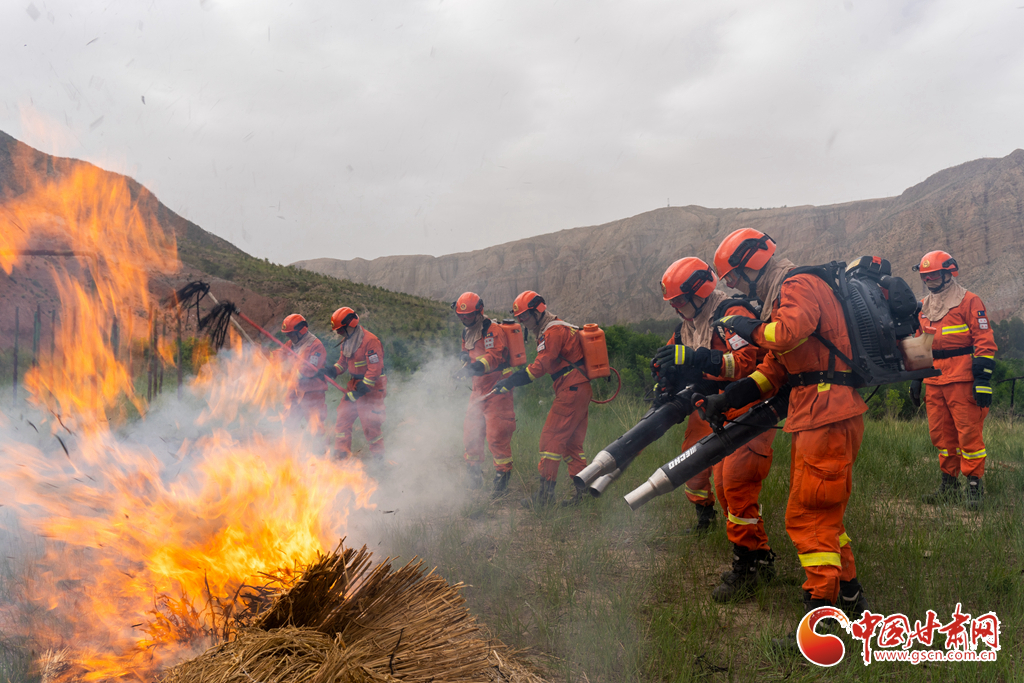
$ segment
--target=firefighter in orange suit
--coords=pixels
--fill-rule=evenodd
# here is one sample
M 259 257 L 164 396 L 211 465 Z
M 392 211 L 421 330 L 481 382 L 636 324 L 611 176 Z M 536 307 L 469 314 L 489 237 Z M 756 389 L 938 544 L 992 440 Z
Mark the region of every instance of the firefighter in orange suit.
M 335 436 L 334 456 L 340 460 L 351 456 L 352 431 L 356 418 L 360 420 L 363 432 L 374 460 L 381 461 L 384 455 L 382 428 L 385 417 L 385 402 L 387 379 L 384 373 L 384 358 L 381 342 L 374 334 L 359 325 L 358 315 L 351 308 L 343 307 L 336 310 L 331 317 L 332 327 L 342 339 L 339 361 L 322 369 L 323 374 L 333 378 L 345 372 L 349 372 L 350 377 L 338 408 Z
M 570 479 L 586 467 L 583 448 L 588 422 L 589 405 L 592 395 L 590 383 L 583 371 L 583 349 L 577 328 L 559 319 L 548 310 L 544 299 L 536 292 L 527 290 L 518 295 L 514 301 L 511 313 L 536 337 L 538 353 L 533 363 L 496 383 L 495 392 L 506 392 L 517 386 L 525 385 L 547 374 L 552 375 L 555 397 L 540 436 L 539 487 L 532 498 L 522 501 L 526 506 L 546 506 L 554 503 L 554 493 L 560 462 L 566 462 Z M 573 497 L 566 503 L 578 504 L 582 499 L 582 490 L 576 488 Z
M 316 434 L 324 434 L 326 427 L 327 411 L 325 399 L 327 383 L 317 372 L 326 364 L 326 353 L 323 343 L 312 333 L 308 330 L 308 324 L 304 317 L 298 314 L 289 314 L 283 321 L 281 330 L 288 338 L 285 346 L 293 351 L 299 359 L 296 363 L 297 378 L 293 390 L 289 418 L 295 421 L 306 419 L 310 430 Z
M 751 374 L 765 354 L 735 333 L 714 330 L 710 324 L 719 317 L 735 315 L 756 318 L 757 309 L 744 301 L 731 298 L 716 288 L 718 277 L 703 259 L 689 257 L 677 261 L 668 268 L 661 281 L 664 300 L 668 301 L 682 320 L 668 344 L 657 352 L 653 364 L 659 374 L 659 386 L 675 372 L 680 378 L 668 383 L 678 387 L 695 381 L 694 390 L 703 393 L 715 393 L 721 385 Z M 759 496 L 763 481 L 771 467 L 774 430 L 768 430 L 714 466 L 715 491 L 727 516 L 726 533 L 734 548 L 732 570 L 722 575 L 723 582 L 711 592 L 714 600 L 722 602 L 749 596 L 756 585 L 775 577 L 774 554 L 770 548 L 760 512 Z M 708 528 L 714 516 L 714 501 L 709 484 L 711 467 L 684 483 L 686 495 L 698 508 L 698 531 Z M 684 452 L 712 431 L 710 425 L 693 412 L 688 419 L 682 448 Z M 728 418 L 738 417 L 747 411 L 743 409 L 729 412 Z
M 718 421 L 728 408 L 737 408 L 772 395 L 788 384 L 792 387 L 784 430 L 792 435 L 789 497 L 786 512 L 786 527 L 805 572 L 804 603 L 807 610 L 835 604 L 857 618 L 868 606 L 858 579 L 851 543 L 842 520 L 852 488 L 852 470 L 864 433 L 863 414 L 868 407 L 846 378 L 850 370 L 820 339 L 824 339 L 849 358 L 852 350 L 842 305 L 825 282 L 813 274 L 793 270 L 791 262 L 772 258 L 777 247 L 770 237 L 754 229 L 741 229 L 729 235 L 716 250 L 715 265 L 730 286 L 748 295 L 760 290 L 770 321 L 731 315 L 715 322 L 769 352 L 750 376 L 732 383 L 721 393 L 705 400 L 708 419 Z M 796 645 L 792 637 L 779 644 Z
M 500 497 L 506 493 L 513 466 L 511 439 L 516 426 L 512 392 L 491 393 L 496 383 L 512 373 L 506 335 L 500 325 L 484 316 L 484 301 L 474 292 L 464 292 L 451 306 L 464 326 L 461 339 L 461 347 L 465 365 L 459 373 L 473 376 L 472 390 L 464 423 L 464 458 L 467 468 L 470 489 L 479 489 L 483 483 L 481 468 L 483 462 L 485 441 L 491 450 L 496 474 L 493 482 L 492 497 Z
M 938 450 L 941 478 L 939 489 L 922 497 L 926 503 L 935 504 L 954 497 L 960 490 L 959 474 L 967 476 L 966 500 L 968 507 L 975 509 L 981 506 L 986 449 L 982 436 L 983 424 L 992 400 L 992 374 L 995 368 L 994 356 L 997 350 L 985 305 L 977 295 L 968 291 L 953 279 L 958 276 L 958 265 L 951 255 L 943 251 L 932 251 L 923 256 L 919 265 L 913 266 L 930 292 L 923 300 L 920 321 L 923 328 L 934 328 L 935 334 L 932 350 L 935 368 L 941 370 L 941 375 L 925 379 L 925 401 L 931 441 Z M 920 405 L 921 380 L 916 380 L 911 387 L 911 395 L 915 405 Z

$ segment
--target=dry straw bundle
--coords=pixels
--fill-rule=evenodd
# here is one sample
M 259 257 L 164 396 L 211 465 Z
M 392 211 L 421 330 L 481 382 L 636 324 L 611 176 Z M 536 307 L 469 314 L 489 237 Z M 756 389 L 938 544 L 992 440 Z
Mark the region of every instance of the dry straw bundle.
M 341 548 L 310 566 L 298 581 L 249 627 L 237 630 L 236 638 L 168 671 L 161 683 L 282 683 L 294 681 L 321 683 L 373 683 L 384 681 L 455 683 L 538 680 L 524 669 L 500 658 L 493 646 L 478 636 L 478 627 L 466 609 L 458 585 L 449 585 L 443 578 L 425 570 L 420 560 L 393 571 L 390 558 L 371 568 L 372 554 L 364 547 L 359 550 Z

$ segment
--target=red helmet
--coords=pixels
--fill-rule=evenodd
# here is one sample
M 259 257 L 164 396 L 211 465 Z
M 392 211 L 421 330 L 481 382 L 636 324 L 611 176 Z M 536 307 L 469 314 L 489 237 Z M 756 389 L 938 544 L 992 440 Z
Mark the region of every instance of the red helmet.
M 456 301 L 452 303 L 451 308 L 455 311 L 457 315 L 467 315 L 474 312 L 482 312 L 484 308 L 484 302 L 478 295 L 472 292 L 464 292 Z
M 675 261 L 665 272 L 661 281 L 664 301 L 669 301 L 683 294 L 690 301 L 694 295 L 701 298 L 707 298 L 715 288 L 718 282 L 718 277 L 703 260 L 695 257 L 688 257 Z
M 354 328 L 358 326 L 359 320 L 358 316 L 353 309 L 347 307 L 343 307 L 336 310 L 331 317 L 332 330 L 338 330 L 344 327 Z
M 290 314 L 284 318 L 282 325 L 281 332 L 286 334 L 288 333 L 297 331 L 303 327 L 308 327 L 307 322 L 304 317 L 299 314 Z
M 546 309 L 546 304 L 544 298 L 532 290 L 526 290 L 518 295 L 515 299 L 511 311 L 511 313 L 515 318 L 529 310 L 535 310 L 539 313 L 543 313 Z
M 724 278 L 728 273 L 737 268 L 744 267 L 760 270 L 776 252 L 776 243 L 771 237 L 760 231 L 750 228 L 743 228 L 733 232 L 722 241 L 714 255 L 714 265 L 719 277 Z
M 943 270 L 949 270 L 954 277 L 958 276 L 958 265 L 956 261 L 948 252 L 937 250 L 926 253 L 922 258 L 919 265 L 912 266 L 913 270 L 922 274 L 935 272 Z

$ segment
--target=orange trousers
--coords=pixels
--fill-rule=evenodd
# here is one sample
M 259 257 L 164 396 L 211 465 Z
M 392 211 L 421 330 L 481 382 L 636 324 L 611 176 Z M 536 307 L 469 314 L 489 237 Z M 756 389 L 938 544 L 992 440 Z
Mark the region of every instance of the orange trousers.
M 740 448 L 715 465 L 713 469 L 715 489 L 720 504 L 727 514 L 726 529 L 728 540 L 734 544 L 752 550 L 766 550 L 770 549 L 761 514 L 759 499 L 763 481 L 770 471 L 773 456 L 772 445 L 776 430 L 771 429 Z
M 301 397 L 294 398 L 289 408 L 288 419 L 293 425 L 300 425 L 305 419 L 308 430 L 315 435 L 325 435 L 327 427 L 327 410 L 325 396 L 326 392 L 320 391 L 302 393 Z
M 973 398 L 973 382 L 956 382 L 942 385 L 927 385 L 925 392 L 925 402 L 931 440 L 939 453 L 940 470 L 956 478 L 961 473 L 967 476 L 983 477 L 986 451 L 982 436 L 983 424 L 990 409 L 978 407 Z
M 479 466 L 483 463 L 485 443 L 490 447 L 496 472 L 511 472 L 513 462 L 511 446 L 511 439 L 516 426 L 512 391 L 504 394 L 496 394 L 486 398 L 482 395 L 472 394 L 464 421 L 464 459 L 467 464 Z
M 592 395 L 590 383 L 583 383 L 556 390 L 555 398 L 542 430 L 539 447 L 541 457 L 537 468 L 542 478 L 549 481 L 556 481 L 560 464 L 564 460 L 567 464 L 569 477 L 573 477 L 586 467 L 583 447 L 588 424 L 589 406 Z
M 849 581 L 857 576 L 852 547 L 843 522 L 843 518 L 852 488 L 852 469 L 862 441 L 864 430 L 863 416 L 855 416 L 823 427 L 792 433 L 790 492 L 786 513 L 786 527 L 807 577 L 802 587 L 814 598 L 831 600 L 834 604 L 839 596 L 839 581 Z
M 713 506 L 715 501 L 711 485 L 712 468 L 708 467 L 692 477 L 684 483 L 684 491 L 687 498 L 692 502 L 700 506 Z M 693 411 L 688 418 L 684 433 L 684 439 L 680 452 L 685 452 L 702 438 L 713 432 L 710 425 Z
M 352 455 L 351 446 L 353 429 L 356 418 L 360 421 L 365 439 L 374 458 L 382 458 L 384 454 L 382 427 L 386 415 L 384 399 L 386 393 L 378 387 L 361 397 L 354 403 L 343 398 L 338 407 L 335 435 L 335 457 L 344 458 Z M 357 380 L 350 380 L 347 388 L 348 392 L 355 388 Z

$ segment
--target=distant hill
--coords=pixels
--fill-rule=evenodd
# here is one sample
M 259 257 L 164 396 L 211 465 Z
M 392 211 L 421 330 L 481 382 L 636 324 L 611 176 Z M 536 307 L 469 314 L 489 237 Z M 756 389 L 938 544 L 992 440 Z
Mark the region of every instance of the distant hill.
M 343 281 L 290 266 L 277 265 L 253 257 L 173 212 L 135 180 L 125 177 L 134 200 L 149 205 L 163 229 L 174 232 L 182 269 L 172 277 L 155 276 L 150 287 L 154 294 L 161 297 L 189 280 L 202 279 L 211 283 L 214 296 L 233 301 L 256 322 L 276 331 L 286 313 L 299 312 L 308 318 L 311 328 L 330 339 L 329 316 L 335 309 L 345 304 L 357 310 L 369 328 L 381 334 L 388 346 L 399 340 L 400 355 L 408 362 L 415 354 L 408 341 L 456 338 L 460 326 L 446 304 L 418 296 L 390 292 L 374 286 Z M 21 348 L 31 348 L 32 316 L 37 306 L 43 310 L 43 336 L 48 339 L 51 311 L 61 308 L 50 272 L 52 257 L 31 257 L 23 259 L 9 276 L 0 269 L 0 349 L 12 346 L 15 308 L 19 308 Z M 39 178 L 63 176 L 79 165 L 93 166 L 83 161 L 51 156 L 32 148 L 0 130 L 0 211 L 4 202 L 25 192 Z M 60 264 L 74 270 L 77 266 L 65 259 Z
M 897 197 L 865 200 L 821 207 L 807 206 L 764 209 L 712 209 L 696 206 L 663 208 L 598 226 L 570 229 L 469 252 L 436 257 L 420 255 L 344 260 L 325 258 L 301 261 L 293 265 L 345 279 L 449 301 L 468 289 L 481 294 L 489 307 L 507 309 L 518 292 L 531 288 L 545 295 L 555 312 L 575 322 L 635 322 L 672 316 L 661 298 L 659 280 L 669 263 L 692 254 L 710 261 L 720 240 L 736 228 L 752 227 L 766 232 L 779 242 L 780 252 L 798 264 L 808 265 L 872 254 L 889 258 L 895 271 L 920 290 L 919 278 L 910 270 L 928 250 L 943 249 L 953 254 L 960 264 L 962 284 L 981 295 L 996 320 L 1024 312 L 1024 150 L 1017 150 L 1002 159 L 978 159 L 937 173 Z

